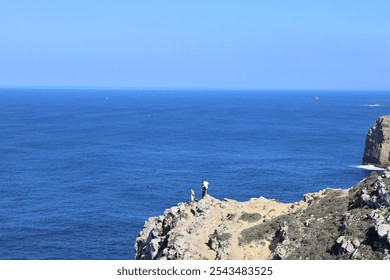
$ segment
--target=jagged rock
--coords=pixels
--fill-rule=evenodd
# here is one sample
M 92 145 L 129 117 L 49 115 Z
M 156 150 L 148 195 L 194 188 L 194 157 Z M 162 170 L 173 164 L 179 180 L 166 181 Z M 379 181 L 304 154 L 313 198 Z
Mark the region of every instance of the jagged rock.
M 346 231 L 351 218 L 351 214 L 349 212 L 345 212 L 342 217 L 341 222 L 341 224 L 339 230 L 342 234 L 343 233 Z
M 368 216 L 370 219 L 375 220 L 380 219 L 378 218 L 382 217 L 380 214 L 379 210 L 373 210 L 373 212 L 372 210 Z
M 349 190 L 328 189 L 306 195 L 304 200 L 290 205 L 263 198 L 252 199 L 243 203 L 228 199 L 221 201 L 209 195 L 204 199 L 197 202 L 182 203 L 166 210 L 163 215 L 147 220 L 135 243 L 136 259 L 159 259 L 166 260 L 189 259 L 335 259 L 390 259 L 390 178 L 383 177 L 374 172 Z
M 366 193 L 362 193 L 361 196 L 362 201 L 369 205 L 369 206 L 373 205 L 369 202 L 371 201 L 371 197 Z
M 382 177 L 385 178 L 390 178 L 390 167 L 387 167 L 385 171 L 383 172 Z
M 390 165 L 390 118 L 389 114 L 384 116 L 380 116 L 375 122 L 368 132 L 366 138 L 365 147 L 363 157 L 363 163 L 368 164 L 373 164 L 384 167 Z
M 349 238 L 345 236 L 340 236 L 336 241 L 337 246 L 338 244 L 338 253 L 341 254 L 350 254 L 354 253 L 357 248 L 360 244 L 360 242 L 355 238 L 352 240 Z
M 171 207 L 170 210 L 171 215 L 174 216 L 178 215 L 180 211 L 179 207 L 177 206 L 173 207 Z
M 285 222 L 276 233 L 275 237 L 279 240 L 278 244 L 275 249 L 272 256 L 272 259 L 285 259 L 289 254 L 289 247 L 285 245 L 290 245 L 290 240 L 288 236 L 288 226 Z
M 376 227 L 376 231 L 377 231 L 379 237 L 387 240 L 388 238 L 389 240 L 390 224 L 379 223 Z
M 165 210 L 164 215 L 149 219 L 145 224 L 144 229 L 137 237 L 135 245 L 135 259 L 238 259 L 267 258 L 269 249 L 263 241 L 253 243 L 239 247 L 240 232 L 244 229 L 263 222 L 262 215 L 266 215 L 271 219 L 275 216 L 291 211 L 290 205 L 263 198 L 259 198 L 244 202 L 239 202 L 228 199 L 221 201 L 207 194 L 204 199 L 194 202 L 185 203 Z
M 370 192 L 366 189 L 362 189 L 361 192 L 360 199 L 362 203 L 372 208 L 375 208 L 390 207 L 390 180 L 386 178 L 379 176 L 378 176 L 373 185 Z
M 336 189 L 325 189 L 318 192 L 305 194 L 303 200 L 289 205 L 261 197 L 242 202 L 226 199 L 221 201 L 209 195 L 198 201 L 182 203 L 165 210 L 164 214 L 147 220 L 134 245 L 136 259 L 152 259 L 169 260 L 190 259 L 194 260 L 209 259 L 353 259 L 390 259 L 390 166 L 380 175 L 374 172 L 351 188 L 346 190 Z M 384 166 L 390 165 L 390 116 L 382 116 L 377 119 L 367 134 L 363 162 Z
M 230 240 L 232 236 L 232 234 L 227 232 L 223 232 L 220 230 L 215 230 L 213 234 L 209 236 L 208 247 L 209 245 L 210 249 L 216 252 L 216 256 L 215 259 L 222 259 L 226 256 L 230 254 Z

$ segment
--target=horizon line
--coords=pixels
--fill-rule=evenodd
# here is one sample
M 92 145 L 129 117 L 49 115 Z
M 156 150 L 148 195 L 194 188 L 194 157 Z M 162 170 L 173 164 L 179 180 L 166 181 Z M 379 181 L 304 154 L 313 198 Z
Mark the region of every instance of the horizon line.
M 16 90 L 20 89 L 27 90 L 125 90 L 132 91 L 130 90 L 145 91 L 276 91 L 294 91 L 305 92 L 309 91 L 322 92 L 363 92 L 367 91 L 384 92 L 390 92 L 390 89 L 383 89 L 365 88 L 361 89 L 347 88 L 259 88 L 231 87 L 162 87 L 147 87 L 105 86 L 0 86 L 0 90 Z

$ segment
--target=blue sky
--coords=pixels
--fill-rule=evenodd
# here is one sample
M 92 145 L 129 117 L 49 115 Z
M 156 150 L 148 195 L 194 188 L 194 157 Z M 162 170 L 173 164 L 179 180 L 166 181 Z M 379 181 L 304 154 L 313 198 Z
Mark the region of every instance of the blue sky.
M 12 0 L 8 1 L 0 0 L 0 87 L 88 87 L 141 88 L 232 88 L 255 89 L 357 89 L 390 90 L 390 0 L 326 0 L 240 0 L 196 0 L 192 1 L 174 0 L 109 0 L 26 1 Z

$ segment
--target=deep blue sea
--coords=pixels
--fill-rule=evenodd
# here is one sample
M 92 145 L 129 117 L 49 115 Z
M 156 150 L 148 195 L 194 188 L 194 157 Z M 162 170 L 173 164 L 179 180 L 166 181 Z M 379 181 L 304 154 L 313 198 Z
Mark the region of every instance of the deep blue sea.
M 245 91 L 165 91 L 0 89 L 0 259 L 133 259 L 135 238 L 148 217 L 162 214 L 165 209 L 189 199 L 188 187 L 194 187 L 199 198 L 202 177 L 210 182 L 209 193 L 219 199 L 228 198 L 242 201 L 261 196 L 288 202 L 301 200 L 304 193 L 318 191 L 326 187 L 349 188 L 371 172 L 355 167 L 361 163 L 366 133 L 379 115 L 390 114 L 390 107 L 373 106 L 369 105 L 390 103 L 390 93 L 383 92 Z

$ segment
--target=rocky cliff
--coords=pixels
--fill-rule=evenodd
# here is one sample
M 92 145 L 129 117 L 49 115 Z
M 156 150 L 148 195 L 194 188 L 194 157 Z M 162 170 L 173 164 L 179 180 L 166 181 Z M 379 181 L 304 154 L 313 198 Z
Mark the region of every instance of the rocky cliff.
M 163 215 L 151 218 L 146 222 L 135 243 L 135 259 L 193 259 L 197 260 L 208 259 L 389 259 L 390 239 L 390 168 L 381 175 L 374 173 L 348 190 L 334 189 L 326 189 L 316 193 L 306 194 L 301 202 L 286 204 L 260 197 L 244 202 L 239 202 L 226 199 L 222 201 L 209 196 L 197 202 L 181 203 L 165 211 Z
M 363 158 L 363 163 L 368 164 L 374 164 L 383 167 L 390 166 L 390 115 L 381 116 L 375 121 L 373 125 L 368 132 L 366 138 L 364 153 Z

